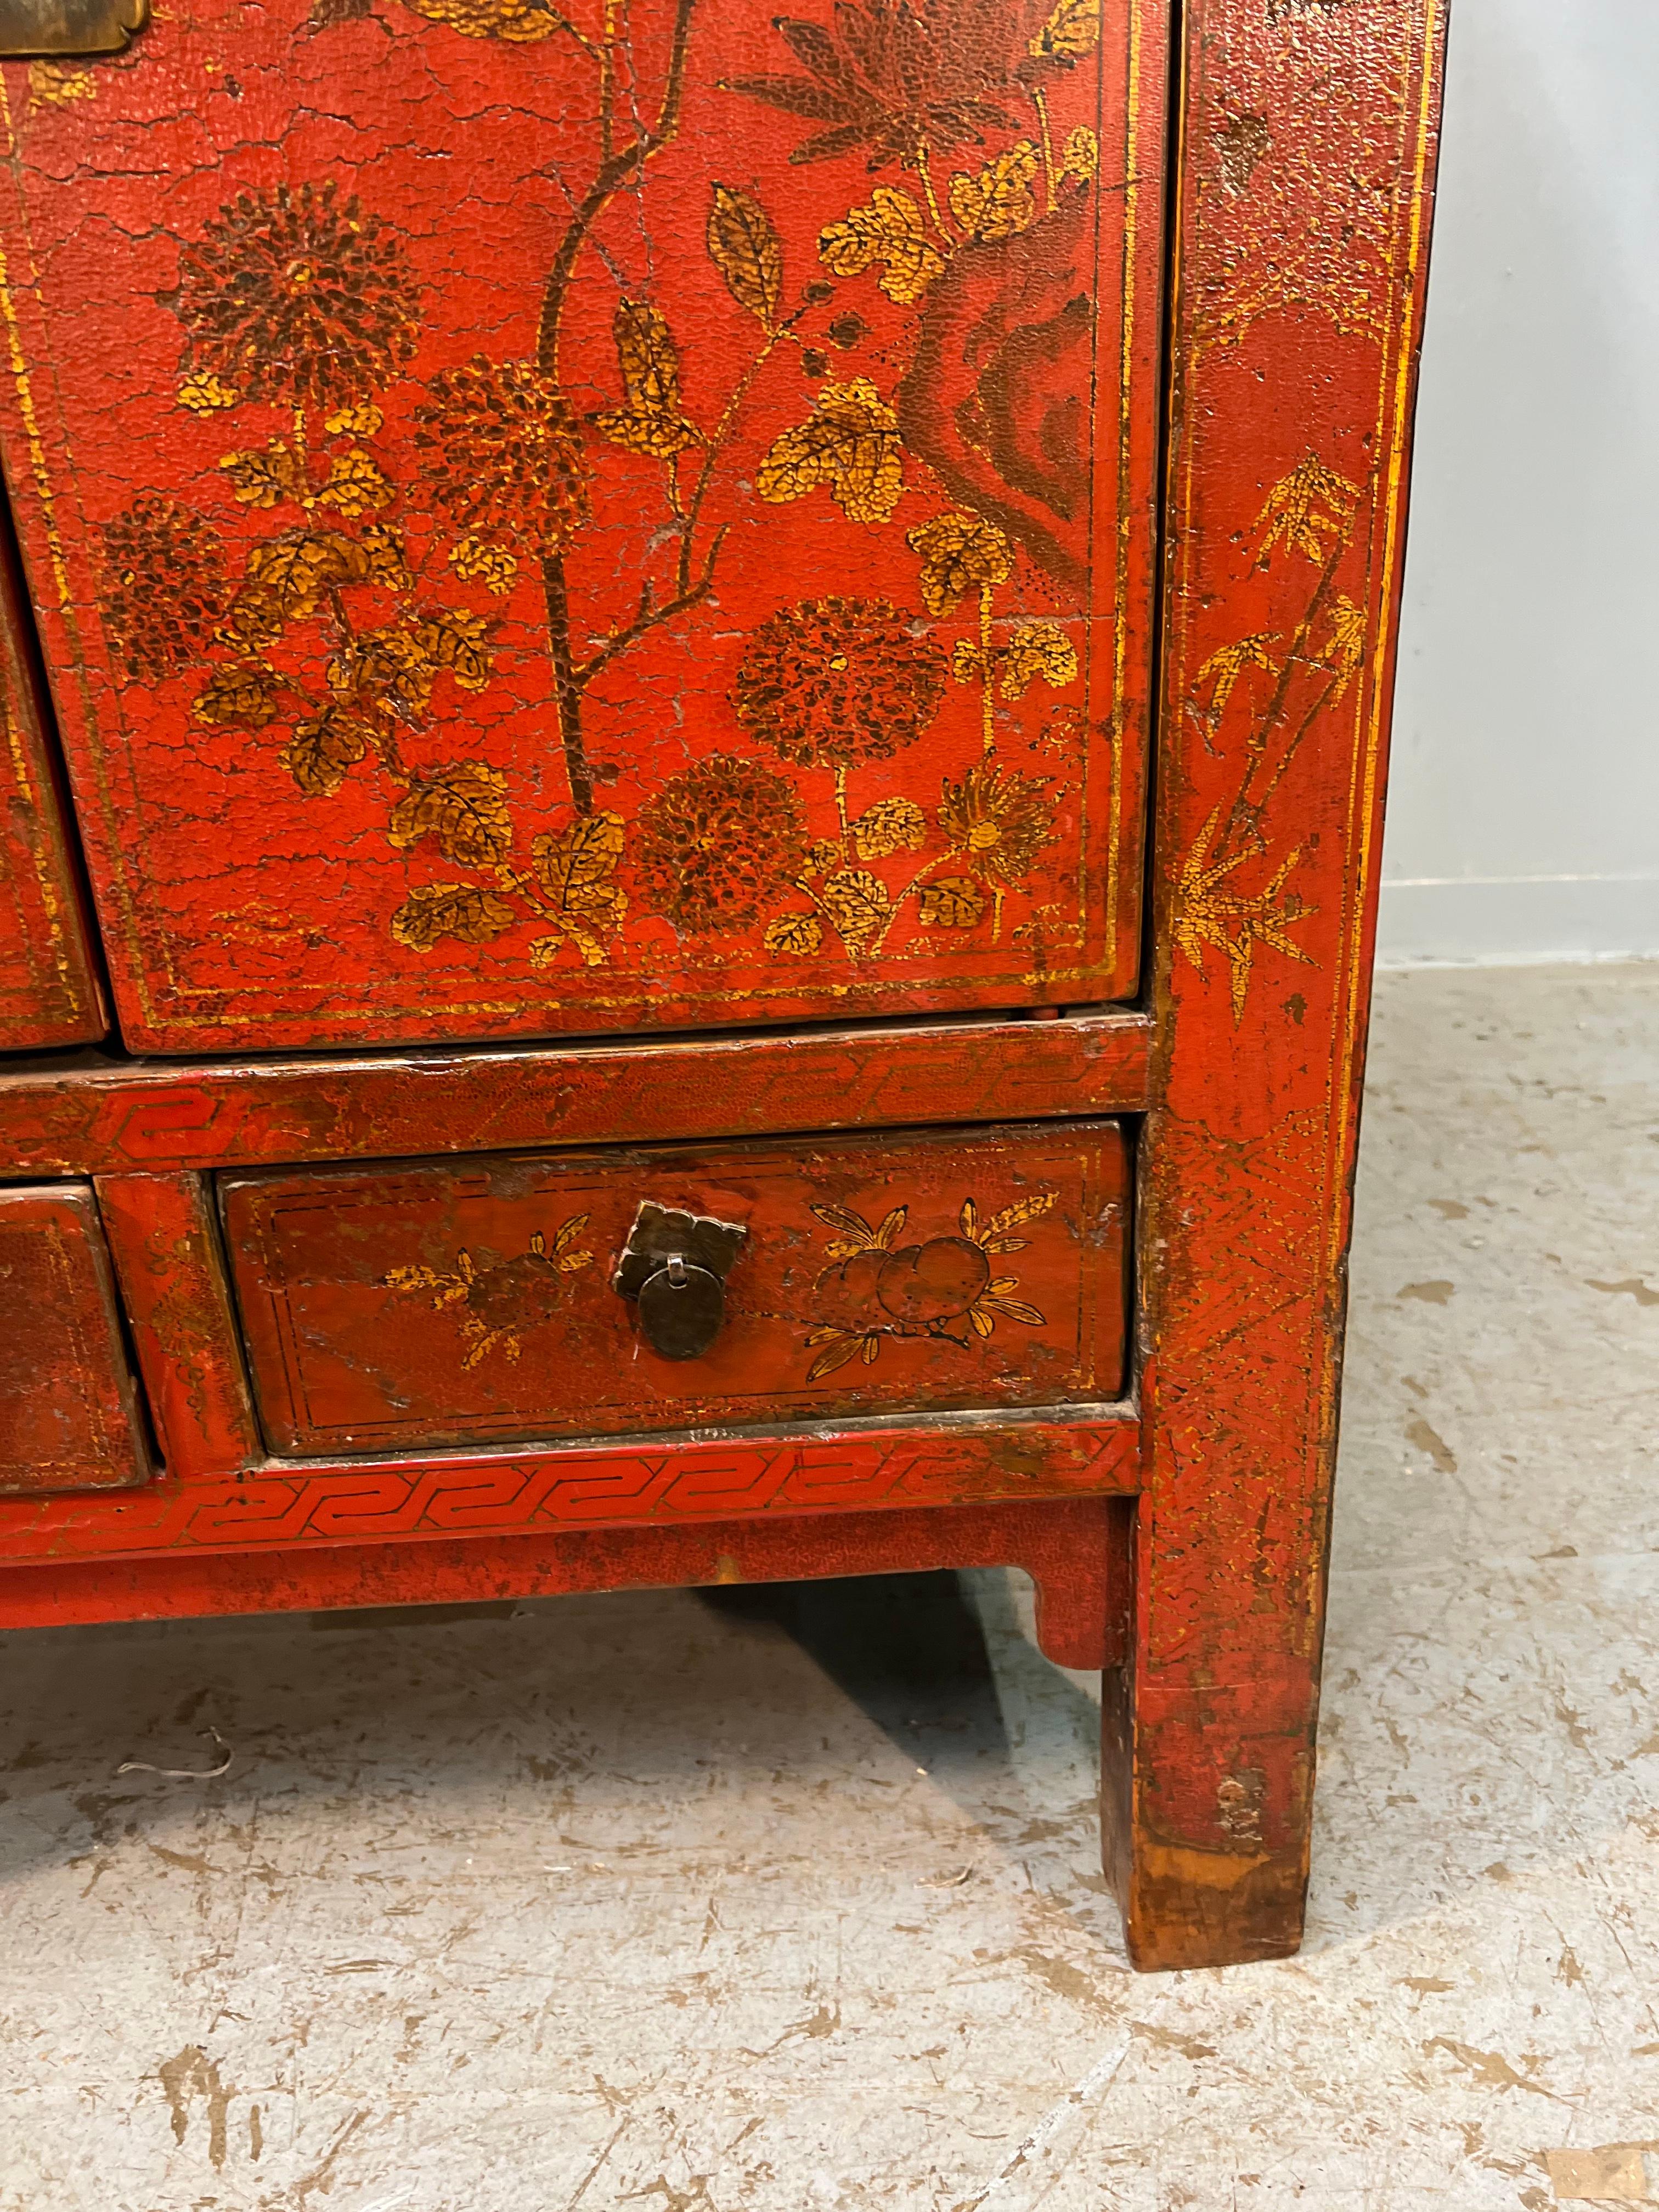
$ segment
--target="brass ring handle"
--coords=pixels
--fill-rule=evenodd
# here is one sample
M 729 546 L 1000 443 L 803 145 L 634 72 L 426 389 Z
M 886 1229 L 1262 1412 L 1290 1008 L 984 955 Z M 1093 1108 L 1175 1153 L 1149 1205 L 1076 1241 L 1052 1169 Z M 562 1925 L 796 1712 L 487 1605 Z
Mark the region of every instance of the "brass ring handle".
M 686 1261 L 684 1255 L 674 1251 L 641 1285 L 636 1300 L 640 1326 L 653 1350 L 665 1359 L 687 1360 L 701 1357 L 711 1348 L 724 1321 L 724 1289 L 719 1277 L 708 1270 Z

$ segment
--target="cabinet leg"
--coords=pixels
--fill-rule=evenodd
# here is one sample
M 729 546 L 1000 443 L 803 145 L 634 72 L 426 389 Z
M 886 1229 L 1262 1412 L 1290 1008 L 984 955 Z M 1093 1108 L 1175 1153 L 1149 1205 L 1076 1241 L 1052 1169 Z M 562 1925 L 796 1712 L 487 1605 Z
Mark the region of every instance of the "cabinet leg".
M 1277 1670 L 1242 1683 L 1198 1682 L 1181 1668 L 1167 1681 L 1142 1672 L 1137 1656 L 1103 1676 L 1102 1787 L 1103 1863 L 1120 1902 L 1132 1964 L 1144 1971 L 1208 1967 L 1291 1955 L 1301 1942 L 1308 1875 L 1316 1690 L 1308 1669 Z
M 1387 8 L 1267 8 L 1253 0 L 1202 0 L 1181 10 L 1183 62 L 1170 319 L 1170 392 L 1148 999 L 1156 1025 L 1152 1105 L 1138 1139 L 1138 1388 L 1143 1422 L 1129 1663 L 1109 1685 L 1104 1744 L 1107 1852 L 1138 1966 L 1194 1968 L 1286 1954 L 1297 1947 L 1303 1916 L 1350 1212 L 1374 930 L 1412 409 L 1431 195 L 1443 0 L 1403 0 Z M 1355 161 L 1386 146 L 1392 234 L 1380 264 L 1361 227 L 1323 227 L 1290 149 L 1304 132 L 1309 39 L 1347 99 Z M 1277 152 L 1278 212 L 1215 187 L 1206 151 L 1241 114 L 1255 117 Z M 1240 291 L 1241 234 L 1285 276 L 1269 313 Z M 1339 515 L 1303 528 L 1313 483 L 1341 485 Z M 1270 49 L 1258 36 L 1263 12 L 1310 19 Z M 1338 613 L 1354 653 L 1352 678 L 1321 640 Z M 1280 251 L 1305 226 L 1320 241 L 1312 258 Z M 1364 334 L 1340 300 L 1371 302 Z

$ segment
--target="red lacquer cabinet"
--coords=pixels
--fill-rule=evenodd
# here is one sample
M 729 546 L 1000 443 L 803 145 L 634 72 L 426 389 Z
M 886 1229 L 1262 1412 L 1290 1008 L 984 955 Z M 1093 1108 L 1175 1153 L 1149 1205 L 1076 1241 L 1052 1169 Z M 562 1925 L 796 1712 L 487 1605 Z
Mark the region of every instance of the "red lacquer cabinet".
M 1045 1649 L 1105 1675 L 1105 1848 L 1138 1963 L 1202 1965 L 1293 1949 L 1304 1899 L 1346 1244 L 1437 90 L 1440 0 L 821 0 L 775 17 L 768 0 L 276 0 L 272 6 L 73 0 L 2 64 L 0 453 L 22 566 L 3 575 L 9 773 L 0 971 L 8 1420 L 0 1480 L 0 1620 L 16 1625 L 1012 1562 L 1036 1577 Z M 33 1378 L 53 1378 L 64 1437 L 41 1440 Z

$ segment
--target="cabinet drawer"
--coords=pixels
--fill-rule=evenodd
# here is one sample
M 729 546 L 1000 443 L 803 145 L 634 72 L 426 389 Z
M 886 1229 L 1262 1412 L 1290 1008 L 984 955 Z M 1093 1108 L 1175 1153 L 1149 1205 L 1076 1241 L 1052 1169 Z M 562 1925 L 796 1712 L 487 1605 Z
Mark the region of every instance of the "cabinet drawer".
M 150 1472 L 118 1313 L 111 1267 L 94 1197 L 88 1187 L 75 1184 L 0 1188 L 0 1494 L 33 1493 L 117 1486 L 144 1481 Z
M 328 1455 L 532 1437 L 592 1436 L 875 1413 L 1060 1405 L 1112 1399 L 1123 1380 L 1127 1147 L 1118 1124 L 1100 1122 L 823 1143 L 811 1140 L 528 1157 L 225 1177 L 221 1192 L 232 1268 L 266 1442 L 282 1455 Z M 660 1357 L 612 1279 L 643 1202 L 741 1229 L 718 1335 L 700 1358 Z

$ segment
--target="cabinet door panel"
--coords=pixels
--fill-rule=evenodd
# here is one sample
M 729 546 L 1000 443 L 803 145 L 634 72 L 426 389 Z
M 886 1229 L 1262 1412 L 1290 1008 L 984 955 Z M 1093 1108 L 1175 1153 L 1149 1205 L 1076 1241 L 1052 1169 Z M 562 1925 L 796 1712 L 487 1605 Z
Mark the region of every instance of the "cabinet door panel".
M 1158 369 L 1166 7 L 1060 0 L 803 0 L 798 20 L 763 0 L 583 0 L 568 15 L 533 0 L 203 0 L 156 16 L 118 58 L 5 70 L 12 156 L 0 198 L 14 356 L 0 416 L 127 1040 L 161 1052 L 485 1036 L 1101 1000 L 1134 986 Z

